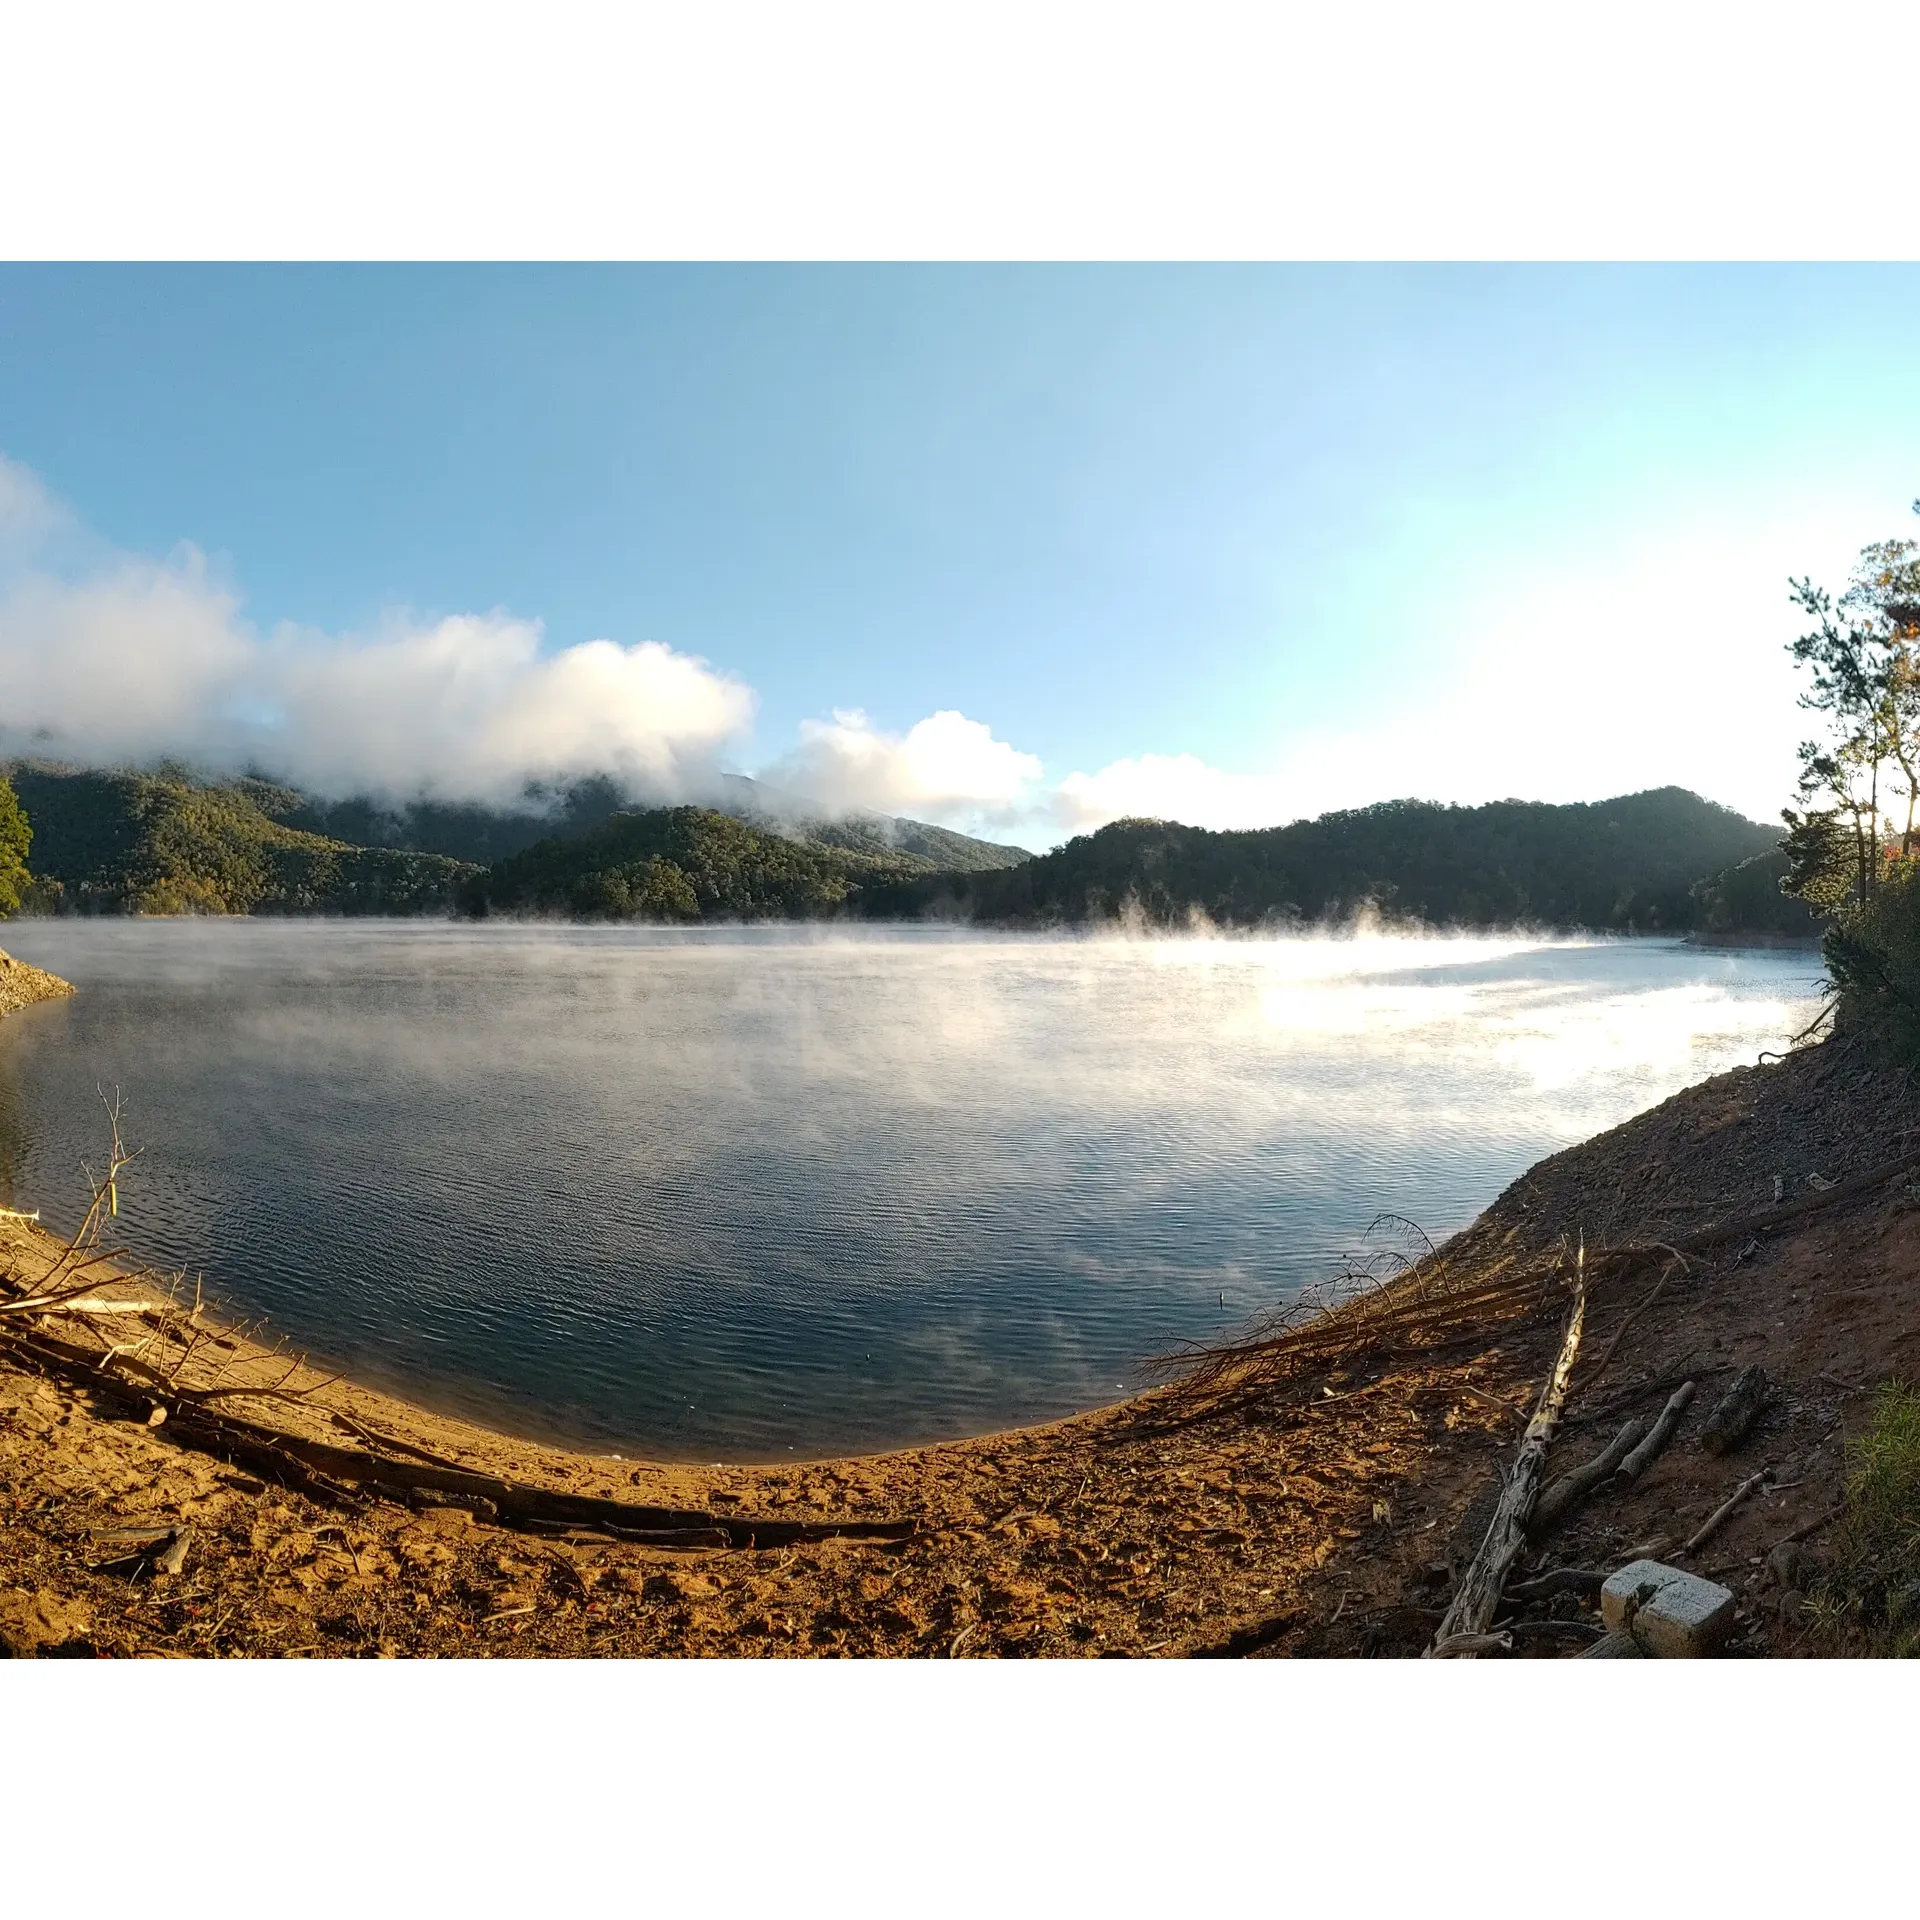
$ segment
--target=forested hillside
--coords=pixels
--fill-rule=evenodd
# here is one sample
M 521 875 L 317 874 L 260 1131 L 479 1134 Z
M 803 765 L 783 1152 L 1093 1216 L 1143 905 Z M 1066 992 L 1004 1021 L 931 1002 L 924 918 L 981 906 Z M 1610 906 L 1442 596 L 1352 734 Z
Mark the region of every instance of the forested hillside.
M 591 778 L 509 808 L 418 800 L 396 806 L 363 798 L 329 802 L 265 781 L 235 783 L 255 792 L 264 811 L 281 824 L 359 845 L 438 853 L 488 866 L 550 839 L 572 839 L 593 831 L 617 814 L 648 811 L 607 778 Z M 1012 866 L 1030 857 L 1025 849 L 996 844 L 925 823 L 867 811 L 829 818 L 803 799 L 742 776 L 726 776 L 713 810 L 800 844 L 890 857 L 909 871 L 977 871 Z
M 812 918 L 840 912 L 875 884 L 897 883 L 911 876 L 915 867 L 900 856 L 804 845 L 709 809 L 684 807 L 621 814 L 577 838 L 547 840 L 472 876 L 460 889 L 461 907 L 477 917 L 495 913 L 552 915 L 586 919 Z
M 328 806 L 259 778 L 200 784 L 183 773 L 83 772 L 22 761 L 10 770 L 32 841 L 20 903 L 28 911 L 179 913 L 523 913 L 601 919 L 807 918 L 846 913 L 868 918 L 966 917 L 985 924 L 1077 926 L 1132 914 L 1155 926 L 1315 923 L 1371 904 L 1390 916 L 1437 925 L 1529 924 L 1639 932 L 1806 930 L 1812 916 L 1779 893 L 1780 833 L 1673 787 L 1584 806 L 1504 802 L 1475 808 L 1400 801 L 1257 832 L 1216 832 L 1163 821 L 1125 820 L 1019 864 L 941 868 L 935 862 L 1013 859 L 1019 852 L 885 816 L 755 822 L 705 807 L 623 811 L 609 783 L 582 783 L 542 817 L 425 804 L 385 815 L 367 803 Z M 351 845 L 346 834 L 392 835 L 404 829 L 491 855 L 490 865 L 387 844 Z M 529 844 L 529 818 L 549 829 Z
M 1689 931 L 1701 914 L 1694 886 L 1779 843 L 1780 833 L 1681 789 L 1666 788 L 1598 803 L 1561 806 L 1513 801 L 1470 807 L 1401 800 L 1261 831 L 1217 832 L 1160 821 L 1121 821 L 1005 872 L 913 879 L 863 896 L 861 911 L 882 915 L 954 914 L 996 924 L 1080 925 L 1135 912 L 1151 925 L 1178 926 L 1198 916 L 1225 926 L 1319 921 L 1372 905 L 1386 914 L 1436 925 L 1487 926 L 1519 923 L 1636 932 Z
M 23 903 L 32 911 L 109 913 L 404 914 L 448 910 L 467 865 L 441 856 L 356 846 L 282 825 L 259 804 L 279 791 L 256 781 L 201 786 L 185 775 L 85 772 L 20 763 L 11 767 L 11 782 L 31 826 L 30 880 Z

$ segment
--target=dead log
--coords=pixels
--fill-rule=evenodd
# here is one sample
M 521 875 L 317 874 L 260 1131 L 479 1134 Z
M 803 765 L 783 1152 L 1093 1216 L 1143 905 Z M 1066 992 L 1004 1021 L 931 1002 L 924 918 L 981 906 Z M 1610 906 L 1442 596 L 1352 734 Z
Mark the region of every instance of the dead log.
M 1617 1477 L 1631 1483 L 1637 1480 L 1670 1442 L 1695 1393 L 1695 1382 L 1688 1380 L 1675 1390 L 1648 1434 L 1623 1460 L 1617 1470 Z
M 1764 1369 L 1752 1364 L 1739 1372 L 1710 1412 L 1701 1432 L 1701 1444 L 1711 1454 L 1722 1455 L 1736 1448 L 1747 1436 L 1760 1416 L 1770 1391 L 1771 1383 Z
M 1560 1349 L 1541 1392 L 1538 1405 L 1518 1445 L 1516 1457 L 1482 1543 L 1466 1571 L 1428 1652 L 1430 1657 L 1471 1657 L 1487 1649 L 1473 1643 L 1486 1637 L 1509 1572 L 1524 1543 L 1526 1526 L 1538 1493 L 1547 1451 L 1564 1405 L 1570 1375 L 1579 1350 L 1587 1303 L 1584 1253 L 1576 1268 L 1573 1303 Z
M 1604 1451 L 1589 1461 L 1568 1471 L 1549 1484 L 1541 1495 L 1528 1529 L 1531 1537 L 1540 1538 L 1587 1493 L 1615 1471 L 1648 1432 L 1648 1423 L 1640 1419 L 1628 1420 Z

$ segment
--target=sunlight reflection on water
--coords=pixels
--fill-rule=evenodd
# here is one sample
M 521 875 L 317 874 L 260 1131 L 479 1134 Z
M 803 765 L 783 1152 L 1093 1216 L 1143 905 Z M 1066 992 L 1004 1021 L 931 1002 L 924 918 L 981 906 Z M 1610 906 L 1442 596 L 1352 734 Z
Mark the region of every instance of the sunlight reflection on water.
M 1809 1017 L 1822 977 L 1813 955 L 1691 950 L 1675 942 L 1497 939 L 1019 939 L 936 931 L 664 930 L 425 924 L 65 922 L 10 927 L 11 949 L 74 980 L 83 992 L 0 1027 L 0 1169 L 55 1220 L 76 1211 L 77 1161 L 99 1149 L 98 1086 L 122 1088 L 144 1157 L 128 1181 L 126 1228 L 147 1257 L 204 1271 L 225 1299 L 370 1379 L 524 1431 L 676 1457 L 756 1457 L 890 1444 L 1044 1417 L 1116 1397 L 1144 1356 L 1235 1323 L 1328 1271 L 1383 1209 L 1411 1215 L 1436 1235 L 1460 1228 L 1528 1163 L 1783 1040 Z

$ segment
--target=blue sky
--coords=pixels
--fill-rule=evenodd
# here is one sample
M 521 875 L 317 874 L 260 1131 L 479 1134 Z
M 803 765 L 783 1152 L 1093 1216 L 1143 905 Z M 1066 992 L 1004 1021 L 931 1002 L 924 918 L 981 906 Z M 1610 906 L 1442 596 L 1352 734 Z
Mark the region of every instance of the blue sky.
M 1588 798 L 1672 780 L 1764 815 L 1790 797 L 1794 713 L 1787 574 L 1838 575 L 1865 541 L 1906 531 L 1920 482 L 1920 272 L 1909 268 L 0 267 L 0 440 L 14 532 L 0 578 L 0 713 L 74 757 L 278 755 L 309 782 L 486 791 L 599 755 L 659 791 L 692 791 L 713 765 L 1040 844 L 1120 812 L 1147 810 L 1239 826 L 1392 796 Z

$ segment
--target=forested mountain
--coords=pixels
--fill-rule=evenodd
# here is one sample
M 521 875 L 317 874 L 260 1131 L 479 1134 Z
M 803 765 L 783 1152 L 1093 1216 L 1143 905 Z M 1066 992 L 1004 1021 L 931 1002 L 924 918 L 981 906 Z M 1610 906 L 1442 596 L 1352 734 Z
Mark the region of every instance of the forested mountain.
M 460 888 L 460 907 L 477 917 L 495 913 L 536 914 L 588 919 L 812 918 L 838 913 L 875 883 L 898 883 L 917 871 L 908 857 L 801 844 L 711 809 L 685 807 L 620 814 L 575 838 L 547 840 L 471 876 Z
M 1389 916 L 1438 925 L 1526 924 L 1624 931 L 1803 931 L 1806 910 L 1778 894 L 1780 833 L 1674 787 L 1572 807 L 1507 801 L 1476 808 L 1400 801 L 1255 832 L 1214 832 L 1163 821 L 1125 820 L 1014 865 L 939 868 L 938 861 L 1010 859 L 1017 851 L 878 815 L 833 822 L 793 817 L 788 796 L 739 790 L 732 812 L 698 807 L 625 811 L 608 783 L 582 783 L 539 817 L 424 805 L 386 814 L 364 803 L 326 806 L 262 779 L 199 784 L 183 773 L 82 772 L 22 761 L 10 771 L 32 835 L 26 910 L 167 913 L 530 913 L 592 918 L 969 918 L 985 924 L 1077 926 L 1130 915 L 1157 926 L 1315 923 L 1371 904 Z M 491 857 L 486 864 L 388 844 L 351 845 L 352 835 L 433 837 Z
M 920 878 L 866 892 L 859 908 L 873 915 L 949 914 L 997 924 L 1078 925 L 1135 913 L 1150 925 L 1179 926 L 1199 916 L 1223 926 L 1319 921 L 1372 905 L 1389 915 L 1436 925 L 1489 926 L 1515 923 L 1637 932 L 1689 930 L 1700 916 L 1694 885 L 1778 844 L 1781 833 L 1675 787 L 1595 803 L 1564 805 L 1508 801 L 1473 807 L 1398 800 L 1266 830 L 1223 833 L 1147 819 L 1118 822 L 1005 872 Z
M 550 839 L 571 839 L 590 832 L 619 813 L 647 811 L 607 778 L 584 779 L 517 809 L 420 801 L 394 806 L 363 799 L 329 803 L 267 781 L 235 783 L 257 792 L 262 809 L 281 824 L 359 845 L 439 853 L 488 866 Z M 801 844 L 899 858 L 907 869 L 924 872 L 985 870 L 1014 865 L 1030 857 L 1025 849 L 1000 845 L 920 822 L 864 811 L 828 818 L 807 800 L 735 774 L 724 777 L 711 809 Z
M 357 846 L 283 825 L 262 806 L 285 793 L 256 781 L 202 786 L 183 773 L 86 772 L 22 762 L 10 768 L 12 784 L 32 829 L 28 910 L 121 913 L 308 913 L 398 914 L 449 910 L 457 881 L 472 869 L 463 862 L 429 854 Z

